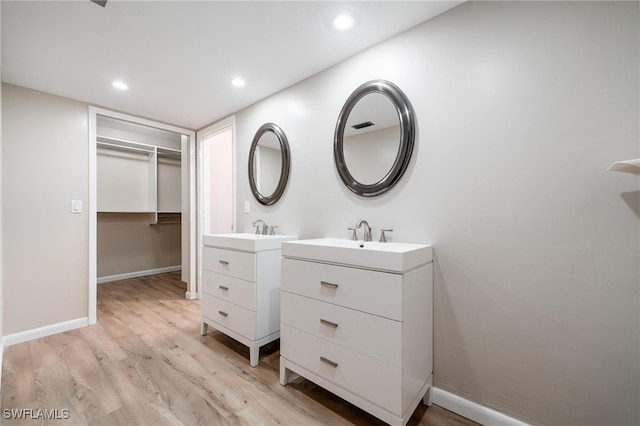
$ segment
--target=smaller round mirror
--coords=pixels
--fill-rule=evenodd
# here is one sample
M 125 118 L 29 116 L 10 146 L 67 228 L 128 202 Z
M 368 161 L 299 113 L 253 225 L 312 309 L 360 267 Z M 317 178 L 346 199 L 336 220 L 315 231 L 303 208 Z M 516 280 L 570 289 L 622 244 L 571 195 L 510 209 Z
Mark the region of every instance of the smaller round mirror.
M 284 192 L 288 179 L 290 167 L 290 155 L 288 142 L 286 136 L 280 127 L 272 123 L 266 123 L 259 128 L 254 137 L 250 148 L 248 170 L 250 187 L 255 198 L 262 204 L 271 205 L 278 201 Z

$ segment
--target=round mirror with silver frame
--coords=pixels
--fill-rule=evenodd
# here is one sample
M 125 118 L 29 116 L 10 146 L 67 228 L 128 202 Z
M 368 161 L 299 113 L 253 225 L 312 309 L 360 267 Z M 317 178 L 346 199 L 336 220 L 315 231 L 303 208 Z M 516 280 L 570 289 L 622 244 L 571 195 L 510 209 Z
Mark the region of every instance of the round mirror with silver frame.
M 249 183 L 253 194 L 257 201 L 264 205 L 271 205 L 277 202 L 284 192 L 290 172 L 290 154 L 289 145 L 285 134 L 280 127 L 272 123 L 266 123 L 259 128 L 254 137 L 250 148 L 248 165 Z
M 409 165 L 415 141 L 415 120 L 413 108 L 405 94 L 394 84 L 385 80 L 372 80 L 361 85 L 349 96 L 340 113 L 336 126 L 334 140 L 334 158 L 338 172 L 342 180 L 351 191 L 363 197 L 371 197 L 381 195 L 397 184 Z

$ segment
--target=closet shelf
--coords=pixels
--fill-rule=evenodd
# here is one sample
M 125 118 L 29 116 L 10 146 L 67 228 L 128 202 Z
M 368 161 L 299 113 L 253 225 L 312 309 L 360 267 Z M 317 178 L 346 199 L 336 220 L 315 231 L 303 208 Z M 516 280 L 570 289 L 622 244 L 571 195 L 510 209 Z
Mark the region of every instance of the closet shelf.
M 179 213 L 181 209 L 181 174 L 182 154 L 180 150 L 146 143 L 99 135 L 96 142 L 99 149 L 97 159 L 98 181 L 98 211 L 108 213 L 137 214 L 149 214 L 151 223 L 156 223 L 159 212 Z M 137 161 L 146 158 L 146 161 Z
M 175 149 L 129 141 L 121 139 L 103 136 L 97 136 L 97 145 L 104 147 L 149 153 L 150 154 L 156 153 L 161 156 L 181 158 L 181 151 Z
M 637 175 L 640 175 L 640 158 L 636 158 L 638 159 L 633 159 L 615 162 L 606 170 L 608 171 L 614 171 L 630 173 Z
M 162 225 L 181 224 L 181 212 L 161 212 L 159 211 L 155 217 L 155 221 L 149 225 Z
M 97 211 L 98 215 L 117 215 L 120 217 L 147 217 L 150 225 L 158 225 L 181 224 L 182 220 L 182 213 L 173 211 L 101 211 Z
M 157 212 L 153 211 L 139 211 L 127 210 L 129 211 L 121 210 L 98 210 L 98 213 L 119 214 L 154 214 Z

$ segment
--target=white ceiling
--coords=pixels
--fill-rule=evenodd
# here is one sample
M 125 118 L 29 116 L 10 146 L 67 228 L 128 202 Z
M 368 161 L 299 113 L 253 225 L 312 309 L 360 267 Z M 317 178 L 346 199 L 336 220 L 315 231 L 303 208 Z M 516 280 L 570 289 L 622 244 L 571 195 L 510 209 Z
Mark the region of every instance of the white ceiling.
M 320 1 L 134 1 L 110 0 L 104 8 L 87 0 L 61 1 L 15 1 L 1 0 L 2 81 L 50 93 L 192 129 L 199 129 L 331 66 L 379 42 L 414 26 L 457 5 L 463 1 L 370 1 L 342 2 Z M 349 11 L 356 19 L 356 27 L 341 34 L 331 29 L 331 18 L 343 11 Z M 118 78 L 129 85 L 128 91 L 117 91 L 110 83 Z M 230 79 L 241 75 L 248 83 L 242 88 L 232 87 Z

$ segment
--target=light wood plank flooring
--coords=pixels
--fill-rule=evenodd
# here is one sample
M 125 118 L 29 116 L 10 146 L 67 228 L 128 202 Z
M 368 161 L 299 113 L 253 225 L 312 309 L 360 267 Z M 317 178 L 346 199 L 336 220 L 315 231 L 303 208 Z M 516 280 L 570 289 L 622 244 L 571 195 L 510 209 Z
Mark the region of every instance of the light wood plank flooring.
M 262 348 L 259 367 L 249 367 L 249 349 L 210 327 L 207 336 L 200 336 L 200 302 L 183 299 L 186 286 L 181 282 L 179 273 L 170 273 L 98 285 L 98 324 L 9 347 L 5 350 L 2 374 L 0 422 L 5 425 L 27 424 L 122 425 L 383 425 L 379 420 L 301 377 L 285 387 L 279 384 L 279 345 L 277 341 Z M 408 425 L 476 425 L 470 421 L 436 406 L 428 407 L 420 405 Z M 9 409 L 32 409 L 27 420 L 7 419 Z M 53 410 L 58 419 L 46 420 L 38 409 Z

